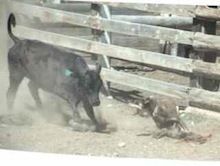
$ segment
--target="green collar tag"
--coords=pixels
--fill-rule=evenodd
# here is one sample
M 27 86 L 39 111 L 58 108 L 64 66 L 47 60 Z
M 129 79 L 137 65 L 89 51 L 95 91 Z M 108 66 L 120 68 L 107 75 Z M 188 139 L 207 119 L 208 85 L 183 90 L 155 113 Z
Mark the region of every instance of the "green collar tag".
M 71 70 L 67 69 L 65 69 L 65 74 L 64 72 L 65 76 L 71 76 L 71 75 L 73 72 Z

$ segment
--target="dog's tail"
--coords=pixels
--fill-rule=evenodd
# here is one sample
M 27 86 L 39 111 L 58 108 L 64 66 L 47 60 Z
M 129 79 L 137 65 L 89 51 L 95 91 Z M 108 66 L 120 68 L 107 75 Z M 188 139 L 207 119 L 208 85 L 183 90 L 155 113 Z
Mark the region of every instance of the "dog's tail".
M 12 24 L 14 28 L 16 24 L 16 22 L 15 17 L 13 13 L 12 12 L 9 16 L 7 24 L 8 32 L 8 33 L 10 37 L 15 43 L 19 41 L 19 40 L 20 39 L 13 35 L 15 34 L 12 33 L 11 26 Z

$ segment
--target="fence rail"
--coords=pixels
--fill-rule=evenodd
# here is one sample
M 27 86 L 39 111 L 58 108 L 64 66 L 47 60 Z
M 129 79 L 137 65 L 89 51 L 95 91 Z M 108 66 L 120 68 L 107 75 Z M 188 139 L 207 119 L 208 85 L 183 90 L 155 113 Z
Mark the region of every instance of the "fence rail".
M 186 86 L 178 85 L 152 79 L 146 78 L 132 74 L 121 72 L 116 71 L 107 69 L 103 69 L 102 73 L 102 77 L 107 80 L 116 83 L 121 84 L 127 86 L 134 87 L 134 86 L 139 89 L 144 90 L 155 93 L 161 94 L 172 97 L 178 98 L 189 102 L 191 106 L 195 106 L 200 108 L 211 109 L 219 112 L 220 110 L 220 94 L 218 93 L 208 91 L 200 89 L 194 88 L 190 88 Z
M 183 5 L 179 5 L 177 6 L 165 4 L 159 4 L 161 5 L 155 4 L 141 4 L 115 3 L 104 3 L 106 4 L 115 7 L 119 7 L 132 9 L 149 12 L 169 14 L 177 15 L 181 16 L 194 17 L 202 17 L 211 19 L 220 20 L 220 9 L 213 9 L 206 6 L 201 6 Z
M 55 33 L 48 32 L 34 29 L 22 26 L 17 26 L 15 29 L 15 34 L 21 37 L 25 36 L 26 38 L 40 40 L 40 41 L 65 47 L 73 48 L 80 51 L 84 51 L 92 53 L 106 55 L 110 57 L 141 63 L 156 67 L 166 71 L 172 71 L 178 73 L 182 73 L 195 74 L 203 76 L 210 78 L 220 79 L 220 65 L 206 62 L 203 62 L 199 60 L 188 59 L 179 57 L 171 56 L 164 54 L 147 51 L 145 51 L 124 47 L 113 45 L 106 44 L 99 42 L 91 41 L 71 36 L 67 36 Z
M 220 50 L 220 37 L 213 35 L 209 35 L 198 32 L 192 32 L 162 27 L 132 23 L 123 21 L 113 20 L 91 16 L 70 12 L 63 11 L 61 10 L 53 9 L 37 6 L 16 2 L 12 2 L 11 7 L 12 11 L 19 13 L 26 14 L 37 17 L 45 18 L 51 20 L 55 22 L 59 21 L 66 22 L 71 24 L 83 26 L 92 28 L 100 30 L 104 30 L 116 33 L 138 36 L 142 37 L 145 36 L 151 38 L 164 40 L 174 42 L 191 45 L 194 47 L 209 49 L 213 49 Z
M 152 25 L 168 27 L 188 27 L 192 26 L 193 22 L 193 19 L 189 17 L 175 16 L 150 16 L 152 15 L 147 16 L 131 15 L 133 16 L 121 15 L 112 15 L 112 19 L 119 20 L 121 20 L 136 23 Z

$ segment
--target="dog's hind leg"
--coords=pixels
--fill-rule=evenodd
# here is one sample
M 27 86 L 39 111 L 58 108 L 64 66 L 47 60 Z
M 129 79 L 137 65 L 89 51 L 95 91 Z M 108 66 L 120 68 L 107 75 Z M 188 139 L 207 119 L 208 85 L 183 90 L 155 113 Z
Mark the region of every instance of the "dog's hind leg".
M 36 103 L 37 108 L 42 108 L 42 103 L 40 98 L 39 95 L 38 89 L 39 89 L 35 84 L 33 81 L 29 81 L 28 86 L 31 94 Z
M 24 76 L 23 72 L 21 72 L 14 66 L 9 64 L 9 85 L 10 83 L 7 93 L 7 105 L 9 110 L 13 109 L 14 102 L 18 88 L 20 84 L 24 77 Z

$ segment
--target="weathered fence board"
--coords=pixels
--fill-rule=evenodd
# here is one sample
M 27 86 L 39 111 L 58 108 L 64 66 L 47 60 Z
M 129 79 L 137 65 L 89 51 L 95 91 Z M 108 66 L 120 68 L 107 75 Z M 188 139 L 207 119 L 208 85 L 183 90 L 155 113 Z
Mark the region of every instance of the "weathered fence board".
M 177 5 L 163 4 L 141 4 L 123 3 L 105 3 L 105 4 L 116 7 L 121 7 L 125 8 L 134 9 L 142 11 L 166 14 L 170 14 L 182 16 L 195 17 L 201 17 L 213 19 L 220 20 L 220 10 L 218 9 L 214 9 L 206 7 L 201 6 L 187 5 L 181 5 L 175 6 Z
M 114 20 L 119 20 L 131 22 L 136 23 L 152 25 L 167 27 L 177 27 L 181 29 L 186 27 L 189 28 L 192 26 L 192 18 L 187 17 L 171 16 L 173 17 L 161 16 L 137 16 L 115 15 L 111 15 L 111 18 Z M 39 18 L 39 20 L 43 23 L 48 24 L 48 26 L 52 24 L 56 24 L 58 22 L 51 22 L 50 20 L 42 18 Z M 72 26 L 71 24 L 59 22 L 66 26 Z M 28 17 L 29 21 L 33 22 L 33 18 L 35 17 Z M 24 15 L 23 13 L 21 16 Z
M 178 5 L 178 6 L 167 4 L 142 4 L 124 3 L 113 3 L 109 2 L 111 3 L 104 3 L 106 4 L 115 7 L 127 8 L 132 9 L 148 12 L 158 13 L 163 14 L 172 14 L 182 16 L 195 17 L 195 12 L 194 14 L 195 6 L 191 5 Z
M 159 52 L 159 40 L 154 39 L 150 39 L 146 37 L 141 37 L 131 36 L 116 34 L 112 34 L 111 39 L 112 37 L 112 44 L 113 44 L 126 47 L 134 48 L 138 48 L 144 50 L 152 51 L 155 52 Z
M 196 16 L 201 17 L 212 19 L 216 20 L 220 20 L 220 9 L 211 8 L 207 6 L 197 6 L 195 10 L 195 12 Z
M 96 42 L 63 35 L 54 33 L 37 30 L 25 27 L 20 26 L 16 26 L 15 30 L 15 34 L 21 37 L 29 38 L 39 40 L 44 42 L 61 46 L 66 47 L 73 48 L 77 50 L 84 51 L 97 54 L 102 54 L 111 57 L 141 63 L 147 64 L 164 70 L 171 71 L 179 73 L 184 73 L 193 74 L 194 71 L 196 71 L 196 74 L 199 74 L 205 77 L 211 78 L 220 79 L 220 65 L 216 63 L 216 64 L 209 63 L 196 60 L 188 59 L 179 57 L 169 56 L 169 55 L 152 52 L 139 50 L 123 47 Z
M 170 16 L 144 16 L 134 15 L 130 16 L 124 15 L 112 15 L 112 19 L 119 20 L 127 21 L 130 22 L 143 24 L 154 25 L 168 27 L 188 27 L 192 26 L 193 20 L 193 19 L 189 17 L 174 16 L 168 17 Z
M 72 11 L 82 13 L 89 13 L 90 11 L 91 6 L 90 3 L 86 3 L 80 2 L 75 1 L 73 4 L 68 4 L 62 3 L 58 4 L 44 1 L 44 2 L 40 0 L 16 0 L 17 2 L 21 2 L 31 4 L 38 5 L 44 7 L 52 8 L 62 10 L 68 11 Z
M 19 24 L 32 28 L 39 29 L 44 31 L 48 31 L 65 35 L 74 36 L 79 36 L 80 38 L 84 38 L 89 40 L 93 40 L 93 37 L 91 33 L 91 29 L 89 28 L 84 27 L 76 26 L 70 24 L 60 23 L 62 22 L 56 23 L 46 22 L 43 23 L 39 21 L 27 19 L 20 21 L 19 16 L 20 15 L 16 15 L 16 20 Z M 151 51 L 157 52 L 159 51 L 158 40 L 156 39 L 150 39 L 146 37 L 141 37 L 125 35 L 117 34 L 113 33 L 115 34 L 111 34 L 112 43 L 116 45 L 134 48 Z
M 94 28 L 100 30 L 104 30 L 112 32 L 131 35 L 140 36 L 146 36 L 146 37 L 158 39 L 185 44 L 193 45 L 194 47 L 198 47 L 215 49 L 220 50 L 220 37 L 212 35 L 208 35 L 200 33 L 194 33 L 186 31 L 181 30 L 177 30 L 163 27 L 159 27 L 148 25 L 139 24 L 122 21 L 110 20 L 103 18 L 101 18 L 74 13 L 66 12 L 59 10 L 24 4 L 16 2 L 12 2 L 11 7 L 12 11 L 16 12 L 30 15 L 38 17 L 44 17 L 51 20 L 56 21 L 61 21 L 88 27 Z
M 165 82 L 141 76 L 140 76 L 133 74 L 122 72 L 114 70 L 111 70 L 103 68 L 101 74 L 103 79 L 111 82 L 131 87 L 136 88 L 143 90 L 150 91 L 148 92 L 158 93 L 164 95 L 181 99 L 183 98 L 187 98 L 188 94 L 187 95 L 188 89 L 188 88 L 184 86 L 170 83 Z
M 202 108 L 212 109 L 213 110 L 220 111 L 220 93 L 217 93 L 204 90 L 195 88 L 190 88 L 185 86 L 179 85 L 174 84 L 147 78 L 140 76 L 123 72 L 115 71 L 116 70 L 103 69 L 101 74 L 103 78 L 111 82 L 112 82 L 123 85 L 137 88 L 143 90 L 164 95 L 181 99 L 188 101 L 190 105 Z

